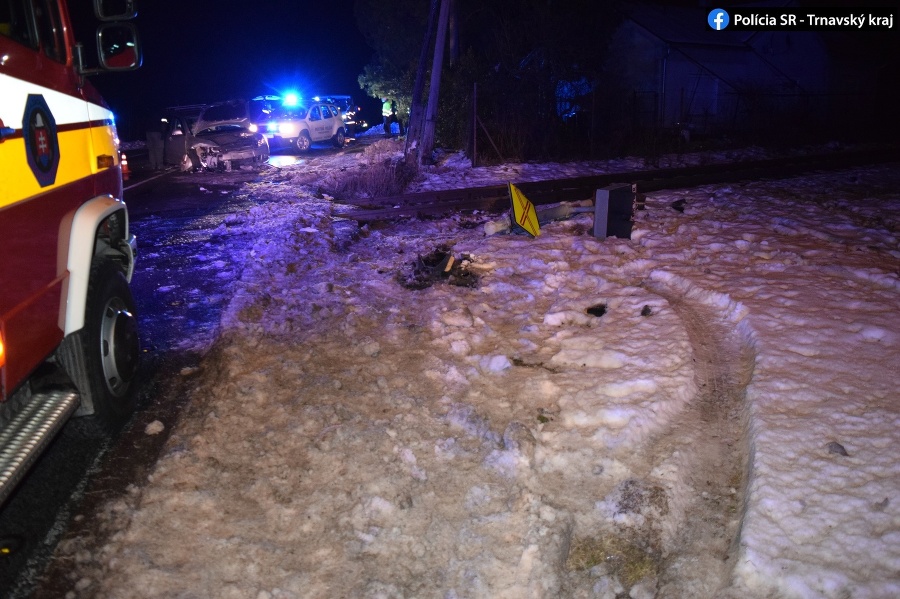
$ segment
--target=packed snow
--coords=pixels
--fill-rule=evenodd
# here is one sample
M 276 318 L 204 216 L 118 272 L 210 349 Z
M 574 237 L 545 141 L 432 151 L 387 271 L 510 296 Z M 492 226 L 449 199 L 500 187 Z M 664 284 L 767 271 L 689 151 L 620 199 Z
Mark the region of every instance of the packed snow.
M 594 238 L 590 212 L 543 225 L 537 238 L 520 232 L 487 234 L 502 215 L 475 213 L 358 227 L 342 216 L 352 209 L 322 191 L 339 176 L 349 176 L 403 146 L 397 140 L 380 142 L 364 153 L 314 157 L 267 171 L 240 191 L 258 203 L 218 235 L 254 232 L 252 252 L 234 259 L 240 274 L 219 331 L 200 368 L 182 373 L 194 382 L 190 407 L 176 423 L 153 422 L 145 434 L 171 433 L 165 452 L 148 479 L 106 507 L 107 544 L 92 553 L 70 538 L 57 551 L 72 558 L 70 598 L 508 598 L 615 597 L 880 598 L 900 596 L 900 471 L 900 404 L 897 400 L 900 288 L 900 166 L 889 164 L 766 182 L 752 181 L 651 193 L 635 217 L 632 238 Z M 447 154 L 421 175 L 413 190 L 558 178 L 640 166 L 633 162 L 473 167 L 459 155 Z

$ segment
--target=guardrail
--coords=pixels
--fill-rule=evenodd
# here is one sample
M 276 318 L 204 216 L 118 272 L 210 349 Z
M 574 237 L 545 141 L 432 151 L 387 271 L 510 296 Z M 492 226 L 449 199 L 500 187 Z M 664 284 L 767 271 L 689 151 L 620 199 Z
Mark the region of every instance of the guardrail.
M 740 162 L 722 163 L 689 167 L 612 173 L 564 179 L 515 183 L 533 204 L 537 205 L 593 199 L 596 190 L 615 184 L 636 184 L 639 193 L 753 179 L 780 179 L 818 170 L 832 170 L 867 164 L 875 164 L 900 160 L 900 148 L 883 149 L 821 154 Z M 364 206 L 335 215 L 360 222 L 372 222 L 422 216 L 435 216 L 464 210 L 503 211 L 510 207 L 508 186 L 504 184 L 474 188 L 434 191 L 365 200 Z

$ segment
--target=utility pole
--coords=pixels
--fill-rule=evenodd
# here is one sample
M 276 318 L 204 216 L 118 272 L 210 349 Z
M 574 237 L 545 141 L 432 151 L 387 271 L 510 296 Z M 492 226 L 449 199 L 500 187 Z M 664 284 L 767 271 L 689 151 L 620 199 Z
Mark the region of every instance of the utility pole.
M 472 165 L 473 167 L 477 166 L 477 125 L 478 121 L 477 100 L 477 81 L 473 85 L 473 102 L 472 125 Z
M 416 155 L 418 151 L 417 144 L 423 128 L 424 110 L 422 99 L 424 84 L 425 65 L 435 25 L 439 0 L 431 0 L 431 5 L 427 29 L 420 53 L 420 57 L 413 90 L 405 149 L 406 160 L 410 164 L 418 162 Z M 409 153 L 411 149 L 413 156 Z
M 434 142 L 440 81 L 449 15 L 449 11 L 451 0 L 441 0 L 440 14 L 436 38 L 430 85 L 428 103 L 426 109 L 425 121 L 421 136 L 418 159 L 420 165 L 432 163 L 433 158 Z

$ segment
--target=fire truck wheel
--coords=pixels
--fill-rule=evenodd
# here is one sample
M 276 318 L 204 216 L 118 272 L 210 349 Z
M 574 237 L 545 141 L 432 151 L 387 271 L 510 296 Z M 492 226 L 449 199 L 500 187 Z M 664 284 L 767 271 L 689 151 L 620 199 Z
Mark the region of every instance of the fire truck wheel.
M 120 268 L 113 261 L 101 259 L 92 266 L 88 291 L 84 328 L 66 338 L 60 349 L 63 363 L 82 395 L 93 406 L 94 414 L 79 419 L 79 427 L 87 433 L 115 430 L 123 424 L 135 409 L 135 384 L 139 355 L 139 341 L 134 302 L 127 282 Z

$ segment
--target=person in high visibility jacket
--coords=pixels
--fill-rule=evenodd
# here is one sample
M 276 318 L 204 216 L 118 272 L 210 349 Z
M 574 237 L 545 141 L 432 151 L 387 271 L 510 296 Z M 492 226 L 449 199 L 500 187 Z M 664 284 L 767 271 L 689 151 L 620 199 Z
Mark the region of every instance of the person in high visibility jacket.
M 399 133 L 402 137 L 404 133 L 404 128 L 402 123 L 397 116 L 395 106 L 393 102 L 387 98 L 382 98 L 382 114 L 384 125 L 385 137 L 392 137 L 392 131 L 391 129 L 392 123 L 398 123 Z

